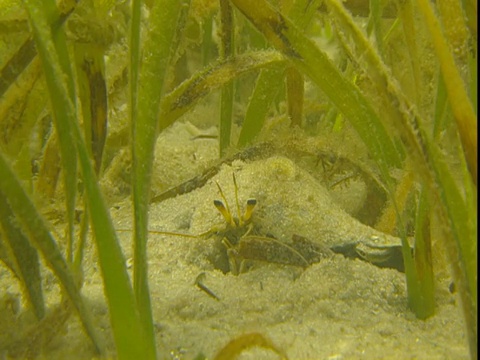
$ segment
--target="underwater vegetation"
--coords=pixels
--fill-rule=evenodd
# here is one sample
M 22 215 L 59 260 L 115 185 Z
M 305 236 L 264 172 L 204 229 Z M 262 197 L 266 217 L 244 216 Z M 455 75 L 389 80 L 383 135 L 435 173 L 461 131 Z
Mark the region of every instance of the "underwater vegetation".
M 218 163 L 255 156 L 255 151 L 314 153 L 326 171 L 342 175 L 351 170 L 364 179 L 372 195 L 358 216 L 375 229 L 401 238 L 409 308 L 420 320 L 435 316 L 435 272 L 449 266 L 461 301 L 472 360 L 477 356 L 477 2 L 470 0 L 339 1 L 335 0 L 144 0 L 1 0 L 0 11 L 0 260 L 20 282 L 24 298 L 34 315 L 32 332 L 42 329 L 48 334 L 25 349 L 9 348 L 31 358 L 38 354 L 38 348 L 75 312 L 98 355 L 115 353 L 119 359 L 152 359 L 164 354 L 157 354 L 147 267 L 148 214 L 150 203 L 201 187 L 218 169 L 198 173 L 190 188 L 177 187 L 172 193 L 151 191 L 156 139 L 185 114 L 207 101 L 217 104 Z M 93 233 L 116 349 L 106 349 L 81 291 L 83 283 L 83 257 L 89 232 Z M 132 197 L 134 213 L 133 274 L 131 279 L 109 210 L 120 197 Z M 241 334 L 218 353 L 217 358 L 234 358 L 245 348 L 261 346 L 286 359 L 282 351 L 261 333 Z M 49 267 L 62 287 L 60 306 L 47 312 L 42 267 Z M 346 149 L 363 148 L 355 157 L 309 139 L 341 137 L 354 132 Z M 102 179 L 126 154 L 128 165 L 118 176 L 119 191 L 109 193 Z M 5 293 L 2 303 L 15 304 Z

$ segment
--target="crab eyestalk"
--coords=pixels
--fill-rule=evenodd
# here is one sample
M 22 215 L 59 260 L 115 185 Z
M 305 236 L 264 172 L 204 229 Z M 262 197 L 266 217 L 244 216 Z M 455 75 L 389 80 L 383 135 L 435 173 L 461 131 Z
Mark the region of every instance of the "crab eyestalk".
M 256 199 L 248 199 L 245 211 L 243 217 L 242 217 L 244 222 L 246 223 L 250 220 L 253 213 L 253 211 L 257 203 Z
M 218 182 L 216 182 L 217 187 L 224 202 L 224 204 L 222 201 L 218 200 L 214 200 L 214 205 L 224 217 L 227 223 L 235 227 L 239 223 L 234 218 L 231 213 L 228 203 L 224 194 Z
M 228 224 L 233 225 L 231 226 L 236 226 L 236 224 L 233 217 L 232 217 L 230 212 L 229 210 L 222 201 L 218 200 L 214 200 L 214 205 L 217 209 L 222 215 Z

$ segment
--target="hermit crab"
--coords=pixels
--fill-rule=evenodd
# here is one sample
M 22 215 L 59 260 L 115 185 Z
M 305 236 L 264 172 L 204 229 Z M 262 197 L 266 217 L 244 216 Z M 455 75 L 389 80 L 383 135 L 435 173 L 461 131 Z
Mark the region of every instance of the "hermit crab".
M 288 243 L 281 241 L 270 235 L 266 234 L 262 234 L 258 228 L 252 220 L 253 212 L 257 204 L 257 200 L 253 198 L 247 199 L 244 212 L 241 212 L 238 196 L 238 188 L 235 173 L 232 174 L 235 192 L 236 217 L 232 212 L 227 200 L 220 185 L 216 182 L 222 200 L 214 200 L 214 205 L 221 214 L 225 221 L 224 225 L 209 232 L 209 234 L 217 236 L 225 247 L 228 260 L 228 270 L 237 275 L 245 271 L 247 262 L 257 261 L 258 262 L 267 262 L 293 266 L 306 267 L 313 263 L 332 253 L 328 249 L 315 244 L 298 235 L 292 236 L 292 241 Z

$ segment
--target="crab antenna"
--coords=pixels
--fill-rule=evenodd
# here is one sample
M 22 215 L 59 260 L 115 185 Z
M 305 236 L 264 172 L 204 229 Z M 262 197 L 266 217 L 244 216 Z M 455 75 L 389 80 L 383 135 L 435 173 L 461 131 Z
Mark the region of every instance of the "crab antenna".
M 250 219 L 252 215 L 254 209 L 257 203 L 256 199 L 248 199 L 245 211 L 243 218 L 243 221 L 248 222 Z
M 239 225 L 242 225 L 242 219 L 240 211 L 240 207 L 238 197 L 238 188 L 236 180 L 235 173 L 232 173 L 233 177 L 234 188 L 235 192 L 235 198 L 237 210 L 237 214 Z
M 232 224 L 230 225 L 235 226 L 235 223 L 230 210 L 228 203 L 220 186 L 217 181 L 216 184 L 219 190 L 221 196 L 223 200 L 223 202 L 219 200 L 214 200 L 214 205 L 224 217 L 227 223 Z

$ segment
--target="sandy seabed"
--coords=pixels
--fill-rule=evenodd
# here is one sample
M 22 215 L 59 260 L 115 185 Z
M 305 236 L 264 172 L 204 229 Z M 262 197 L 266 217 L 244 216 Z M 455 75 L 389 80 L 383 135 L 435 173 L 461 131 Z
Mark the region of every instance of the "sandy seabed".
M 419 320 L 407 309 L 405 275 L 395 270 L 379 268 L 363 261 L 347 259 L 340 255 L 334 255 L 306 268 L 255 262 L 249 270 L 237 276 L 220 271 L 215 260 L 224 249 L 216 237 L 189 238 L 152 233 L 148 243 L 150 289 L 159 359 L 194 359 L 199 353 L 210 359 L 233 338 L 249 333 L 260 333 L 278 347 L 291 359 L 469 359 L 468 349 L 458 295 L 449 293 L 447 279 L 438 279 L 436 298 L 437 304 L 436 315 L 425 321 Z M 213 205 L 213 199 L 221 199 L 215 182 L 221 185 L 231 209 L 236 212 L 232 172 L 237 176 L 239 205 L 243 211 L 247 198 L 256 198 L 257 204 L 252 220 L 268 233 L 279 239 L 290 239 L 293 234 L 302 235 L 314 242 L 328 246 L 333 244 L 364 239 L 382 235 L 352 218 L 333 201 L 326 189 L 304 170 L 286 157 L 274 156 L 266 159 L 249 162 L 236 161 L 222 166 L 219 172 L 203 186 L 189 193 L 152 205 L 150 211 L 150 229 L 198 235 L 217 226 L 224 227 L 224 220 Z M 109 348 L 114 349 L 95 246 L 89 241 L 85 257 L 83 293 Z M 80 359 L 93 357 L 92 347 L 75 316 L 71 316 L 64 329 L 47 344 L 38 357 L 52 359 Z M 127 262 L 131 262 L 131 202 L 126 200 L 112 208 L 112 217 L 117 228 L 121 229 L 120 238 Z M 50 308 L 59 301 L 59 291 L 52 274 L 47 274 L 45 290 Z M 269 350 L 253 348 L 242 353 L 240 359 L 277 359 L 278 355 Z M 2 269 L 0 282 L 7 293 L 19 293 L 18 284 Z M 202 272 L 202 282 L 217 298 L 212 297 L 194 284 Z M 0 358 L 7 353 L 0 349 Z

